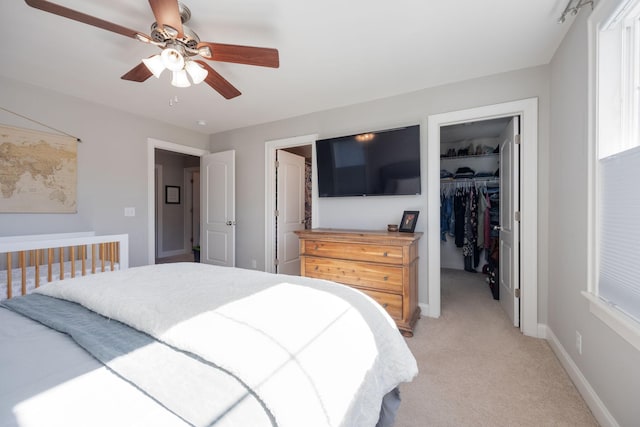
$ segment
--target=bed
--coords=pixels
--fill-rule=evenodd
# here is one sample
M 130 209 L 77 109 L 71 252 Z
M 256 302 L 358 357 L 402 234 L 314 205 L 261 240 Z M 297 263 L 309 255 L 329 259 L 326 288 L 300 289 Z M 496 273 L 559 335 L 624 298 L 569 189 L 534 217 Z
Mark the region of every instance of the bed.
M 128 268 L 128 234 L 112 235 L 97 235 L 94 231 L 65 233 L 0 237 L 0 300 L 26 294 L 46 283 L 75 277 L 124 269 Z
M 399 404 L 398 385 L 412 380 L 418 373 L 416 361 L 389 315 L 379 304 L 357 290 L 330 281 L 195 263 L 178 263 L 136 267 L 103 274 L 88 275 L 47 284 L 28 295 L 0 301 L 0 425 L 34 426 L 39 425 L 155 425 L 276 426 L 283 427 L 318 426 L 391 426 Z

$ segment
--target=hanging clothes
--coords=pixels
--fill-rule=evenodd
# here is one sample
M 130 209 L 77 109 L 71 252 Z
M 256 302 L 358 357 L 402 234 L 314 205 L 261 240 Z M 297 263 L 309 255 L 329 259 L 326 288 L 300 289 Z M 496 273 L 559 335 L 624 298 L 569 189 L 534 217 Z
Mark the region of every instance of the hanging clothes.
M 463 190 L 459 189 L 455 192 L 454 203 L 455 225 L 454 235 L 455 233 L 455 243 L 456 247 L 463 247 L 464 243 L 464 233 L 465 219 L 467 198 Z
M 476 243 L 478 248 L 484 248 L 485 234 L 484 235 L 485 225 L 485 215 L 487 212 L 488 207 L 488 203 L 486 195 L 486 191 L 484 189 L 479 192 L 478 197 L 478 212 L 477 241 Z
M 447 241 L 446 235 L 451 233 L 450 227 L 452 214 L 453 214 L 453 197 L 442 192 L 441 195 L 441 219 L 440 223 L 441 227 L 441 241 Z
M 472 179 L 446 180 L 441 181 L 441 237 L 441 241 L 447 242 L 447 235 L 453 236 L 455 245 L 460 248 L 464 259 L 464 270 L 475 273 L 480 264 L 483 249 L 495 248 L 496 238 L 496 232 L 493 227 L 499 219 L 499 184 L 483 179 L 476 180 Z M 486 250 L 487 263 L 489 261 L 490 251 Z
M 465 213 L 464 230 L 464 242 L 462 250 L 464 258 L 465 271 L 475 272 L 474 265 L 478 266 L 473 259 L 478 258 L 477 241 L 477 218 L 478 212 L 477 193 L 475 186 L 470 188 L 467 194 L 467 201 Z

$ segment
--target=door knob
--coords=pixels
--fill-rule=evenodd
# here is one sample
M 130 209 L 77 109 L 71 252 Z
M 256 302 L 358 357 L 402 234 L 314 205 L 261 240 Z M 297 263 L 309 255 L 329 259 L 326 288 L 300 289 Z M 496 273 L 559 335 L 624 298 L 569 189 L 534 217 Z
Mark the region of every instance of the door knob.
M 235 225 L 237 223 L 234 221 L 226 221 L 226 225 L 231 226 L 231 225 Z

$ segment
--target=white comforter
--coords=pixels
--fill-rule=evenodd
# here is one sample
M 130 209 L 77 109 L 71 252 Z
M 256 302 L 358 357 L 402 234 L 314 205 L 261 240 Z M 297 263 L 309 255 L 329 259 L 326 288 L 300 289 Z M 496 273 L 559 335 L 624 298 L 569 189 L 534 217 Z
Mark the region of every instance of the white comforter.
M 269 408 L 280 427 L 319 426 L 375 426 L 383 396 L 400 383 L 411 381 L 417 374 L 416 362 L 391 318 L 380 306 L 365 295 L 348 287 L 325 281 L 192 263 L 179 263 L 131 268 L 106 275 L 89 276 L 44 286 L 36 292 L 76 302 L 107 317 L 115 319 L 147 333 L 170 345 L 193 353 L 234 373 L 253 389 Z

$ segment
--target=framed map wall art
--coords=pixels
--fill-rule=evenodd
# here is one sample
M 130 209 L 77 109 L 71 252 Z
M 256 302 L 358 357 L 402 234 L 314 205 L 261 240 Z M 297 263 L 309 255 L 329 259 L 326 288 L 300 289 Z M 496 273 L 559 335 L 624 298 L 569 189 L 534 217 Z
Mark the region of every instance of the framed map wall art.
M 77 213 L 77 138 L 3 126 L 0 125 L 0 213 Z

